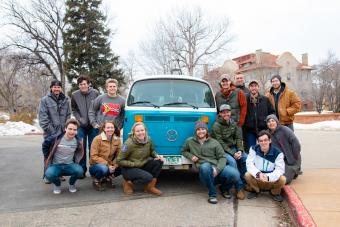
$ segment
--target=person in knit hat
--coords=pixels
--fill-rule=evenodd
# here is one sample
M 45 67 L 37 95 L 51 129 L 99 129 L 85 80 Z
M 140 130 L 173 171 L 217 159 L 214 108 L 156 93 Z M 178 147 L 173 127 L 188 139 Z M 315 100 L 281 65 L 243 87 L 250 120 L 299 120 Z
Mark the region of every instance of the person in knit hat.
M 293 131 L 294 131 L 293 123 L 294 119 L 294 115 L 301 110 L 301 101 L 295 92 L 289 89 L 285 83 L 281 81 L 281 75 L 274 75 L 271 79 L 272 86 L 269 91 L 266 95 L 269 99 L 273 106 L 275 110 L 276 115 L 279 120 L 280 124 L 284 125 L 288 127 Z
M 55 136 L 63 133 L 65 126 L 66 121 L 70 118 L 71 114 L 70 103 L 69 99 L 62 91 L 62 83 L 58 80 L 55 79 L 51 81 L 49 93 L 41 99 L 39 106 L 38 119 L 40 127 L 43 129 L 43 134 L 44 140 L 51 136 Z M 49 154 L 43 151 L 44 161 L 46 160 Z M 44 182 L 49 183 L 48 180 Z
M 219 107 L 223 104 L 227 104 L 230 105 L 231 109 L 231 117 L 236 123 L 239 126 L 240 130 L 244 123 L 246 115 L 247 109 L 247 103 L 245 94 L 242 90 L 238 88 L 231 82 L 230 78 L 231 77 L 226 74 L 222 74 L 220 78 L 220 91 L 218 91 L 215 95 L 215 96 L 218 112 L 220 111 Z
M 238 171 L 230 165 L 226 165 L 226 160 L 224 151 L 222 147 L 217 140 L 214 139 L 209 136 L 207 124 L 201 121 L 195 122 L 195 131 L 194 136 L 188 138 L 182 148 L 182 155 L 192 161 L 196 166 L 199 170 L 199 176 L 200 180 L 208 189 L 208 202 L 212 204 L 217 204 L 217 194 L 216 185 L 220 185 L 219 187 L 222 197 L 229 199 L 231 198 L 229 191 L 230 188 L 239 181 L 240 175 Z
M 268 129 L 267 131 L 271 134 L 272 138 L 272 144 L 280 149 L 284 153 L 285 171 L 286 183 L 289 184 L 293 179 L 297 178 L 300 173 L 301 175 L 301 156 L 300 152 L 301 150 L 301 146 L 299 141 L 296 135 L 288 127 L 280 125 L 280 124 L 275 114 L 267 115 L 266 121 Z

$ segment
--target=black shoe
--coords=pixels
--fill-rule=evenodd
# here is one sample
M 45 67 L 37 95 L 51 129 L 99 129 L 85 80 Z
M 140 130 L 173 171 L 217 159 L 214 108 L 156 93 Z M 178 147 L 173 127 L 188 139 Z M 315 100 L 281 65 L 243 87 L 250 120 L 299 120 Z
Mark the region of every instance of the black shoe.
M 249 192 L 247 196 L 248 199 L 252 199 L 257 198 L 257 197 L 259 193 L 255 192 L 251 191 L 253 192 Z
M 100 181 L 94 180 L 92 184 L 93 184 L 94 189 L 98 191 L 104 191 L 105 189 Z
M 86 174 L 83 174 L 82 176 L 77 179 L 85 179 L 86 178 Z
M 283 201 L 283 197 L 279 194 L 277 195 L 272 195 L 273 200 L 278 202 L 282 202 Z
M 208 202 L 212 204 L 217 204 L 218 201 L 216 197 L 209 197 Z
M 221 190 L 221 195 L 223 198 L 230 199 L 232 198 L 232 196 L 229 191 L 222 192 Z

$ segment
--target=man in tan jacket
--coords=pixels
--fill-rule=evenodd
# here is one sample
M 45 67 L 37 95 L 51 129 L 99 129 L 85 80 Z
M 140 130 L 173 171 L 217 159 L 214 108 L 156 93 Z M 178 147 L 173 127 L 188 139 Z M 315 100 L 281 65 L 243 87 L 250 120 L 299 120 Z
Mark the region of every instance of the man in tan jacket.
M 276 115 L 279 120 L 280 124 L 284 125 L 288 127 L 294 131 L 293 123 L 294 119 L 294 114 L 301 110 L 301 101 L 295 92 L 289 89 L 285 83 L 281 81 L 281 75 L 274 75 L 271 79 L 272 86 L 269 92 L 266 96 L 267 96 L 274 107 Z

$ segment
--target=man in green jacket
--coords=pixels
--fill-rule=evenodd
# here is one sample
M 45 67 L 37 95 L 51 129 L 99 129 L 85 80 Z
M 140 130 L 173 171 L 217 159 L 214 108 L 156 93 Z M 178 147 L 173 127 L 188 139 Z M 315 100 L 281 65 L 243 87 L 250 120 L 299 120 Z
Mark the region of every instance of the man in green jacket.
M 207 125 L 201 121 L 197 121 L 195 124 L 195 136 L 188 138 L 185 143 L 182 149 L 182 155 L 189 159 L 193 161 L 199 170 L 199 175 L 200 181 L 209 189 L 208 196 L 208 202 L 212 204 L 217 204 L 216 185 L 220 184 L 220 189 L 221 193 L 224 198 L 231 198 L 229 191 L 232 185 L 236 183 L 240 179 L 240 175 L 238 171 L 234 168 L 228 165 L 226 167 L 226 160 L 223 148 L 221 146 L 215 139 L 209 137 Z

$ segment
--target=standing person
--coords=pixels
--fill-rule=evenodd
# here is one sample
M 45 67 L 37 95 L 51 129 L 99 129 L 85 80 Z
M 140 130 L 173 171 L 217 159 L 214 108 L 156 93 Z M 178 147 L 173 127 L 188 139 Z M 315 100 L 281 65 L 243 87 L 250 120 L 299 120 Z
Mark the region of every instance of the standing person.
M 236 74 L 234 77 L 234 82 L 236 87 L 242 90 L 245 94 L 246 95 L 250 93 L 249 89 L 245 86 L 245 84 L 244 75 L 242 74 Z
M 59 135 L 54 135 L 47 137 L 44 141 L 43 145 L 43 149 L 44 153 L 48 154 L 45 165 L 44 171 L 44 175 L 48 180 L 54 184 L 53 191 L 54 194 L 61 194 L 61 185 L 60 176 L 71 176 L 69 180 L 69 190 L 72 194 L 77 191 L 75 184 L 76 180 L 83 175 L 83 170 L 79 163 L 83 155 L 84 155 L 82 141 L 76 137 L 78 126 L 79 128 L 79 122 L 75 119 L 68 119 L 65 124 L 65 132 Z
M 231 118 L 231 108 L 228 104 L 224 104 L 220 106 L 220 111 L 218 116 L 212 127 L 212 138 L 216 139 L 221 145 L 225 153 L 226 158 L 228 163 L 233 167 L 237 169 L 240 173 L 241 177 L 240 181 L 238 183 L 238 188 L 243 188 L 245 180 L 242 180 L 246 171 L 246 163 L 247 155 L 244 151 L 243 144 L 243 140 L 239 129 L 235 122 Z
M 87 157 L 86 153 L 87 145 L 88 143 L 89 156 L 90 158 L 90 150 L 92 141 L 94 137 L 98 135 L 98 128 L 93 128 L 90 123 L 88 114 L 92 101 L 99 95 L 98 91 L 90 87 L 90 79 L 85 76 L 80 76 L 77 80 L 77 84 L 80 89 L 72 93 L 71 100 L 72 113 L 75 118 L 80 122 L 80 126 L 77 134 L 80 139 L 83 139 L 84 149 L 85 154 L 82 159 L 80 163 L 84 171 L 84 175 L 82 178 L 86 178 L 87 164 Z
M 241 89 L 235 87 L 232 83 L 227 74 L 223 74 L 221 77 L 220 84 L 221 90 L 216 93 L 215 97 L 217 105 L 218 111 L 219 113 L 220 109 L 219 109 L 222 104 L 226 104 L 230 105 L 231 109 L 231 117 L 236 123 L 240 128 L 243 126 L 247 110 L 247 104 L 246 97 L 244 93 Z
M 195 124 L 195 134 L 193 137 L 189 137 L 182 148 L 182 155 L 191 160 L 198 167 L 200 180 L 208 189 L 208 202 L 212 204 L 217 204 L 217 200 L 216 185 L 220 184 L 221 195 L 225 198 L 231 198 L 229 191 L 233 184 L 236 186 L 237 194 L 237 199 L 244 199 L 245 195 L 242 187 L 238 187 L 237 181 L 240 181 L 240 175 L 236 168 L 226 164 L 226 160 L 224 151 L 219 142 L 209 136 L 207 125 L 201 121 L 197 121 Z
M 91 148 L 90 168 L 89 169 L 90 174 L 94 177 L 93 184 L 94 188 L 99 191 L 106 190 L 103 186 L 104 183 L 108 183 L 112 185 L 112 178 L 120 175 L 121 171 L 116 162 L 116 158 L 121 150 L 121 145 L 120 132 L 119 128 L 115 125 L 113 121 L 105 121 L 101 128 L 101 133 L 94 138 Z
M 122 129 L 123 125 L 124 118 L 125 104 L 125 99 L 117 94 L 118 88 L 118 81 L 115 79 L 106 79 L 106 87 L 107 93 L 99 96 L 93 101 L 91 106 L 89 110 L 89 118 L 91 125 L 98 130 L 105 120 L 113 120 L 119 129 Z
M 160 190 L 156 188 L 157 179 L 160 173 L 164 160 L 163 156 L 157 154 L 155 150 L 154 145 L 151 139 L 148 135 L 147 130 L 145 126 L 142 122 L 136 122 L 131 129 L 131 133 L 128 138 L 125 142 L 123 146 L 121 151 L 118 156 L 117 161 L 119 165 L 122 169 L 122 174 L 124 179 L 123 186 L 124 193 L 129 195 L 133 194 L 133 184 L 138 183 L 145 184 L 144 188 L 144 192 L 159 196 L 163 193 Z
M 285 170 L 284 163 L 284 156 L 282 152 L 275 146 L 271 145 L 271 136 L 269 132 L 263 130 L 258 134 L 257 139 L 259 144 L 255 145 L 250 148 L 249 153 L 247 160 L 247 171 L 245 175 L 245 179 L 252 190 L 248 195 L 248 199 L 256 198 L 261 191 L 262 190 L 270 190 L 272 197 L 275 201 L 282 202 L 281 189 L 285 185 L 286 179 L 284 175 Z
M 246 151 L 248 151 L 250 147 L 256 145 L 256 139 L 258 132 L 267 129 L 266 121 L 266 117 L 271 114 L 276 113 L 272 105 L 267 97 L 260 94 L 259 91 L 259 83 L 255 80 L 253 80 L 248 84 L 250 92 L 247 96 L 247 113 L 244 126 L 243 127 L 245 134 L 246 142 L 245 140 L 246 146 Z
M 301 102 L 300 98 L 296 94 L 296 93 L 289 89 L 285 83 L 281 81 L 281 75 L 274 75 L 271 79 L 272 86 L 267 96 L 272 104 L 275 110 L 275 114 L 279 120 L 280 124 L 284 125 L 288 127 L 293 131 L 294 131 L 293 123 L 294 119 L 294 115 L 301 110 Z
M 301 166 L 301 156 L 300 152 L 301 150 L 301 146 L 299 141 L 295 134 L 288 127 L 280 125 L 276 115 L 272 114 L 272 115 L 267 116 L 266 120 L 268 128 L 268 130 L 271 134 L 272 144 L 278 147 L 284 154 L 285 167 L 285 171 L 286 183 L 288 184 L 300 174 Z
M 63 133 L 65 126 L 65 122 L 69 119 L 71 115 L 70 104 L 68 97 L 65 96 L 62 91 L 62 83 L 58 80 L 51 80 L 50 88 L 50 92 L 40 100 L 38 117 L 40 126 L 43 130 L 43 135 L 44 139 L 51 136 L 56 135 Z M 49 154 L 43 149 L 44 161 L 45 162 Z M 45 183 L 50 183 L 50 182 L 45 179 Z M 64 180 L 64 178 L 61 179 Z

